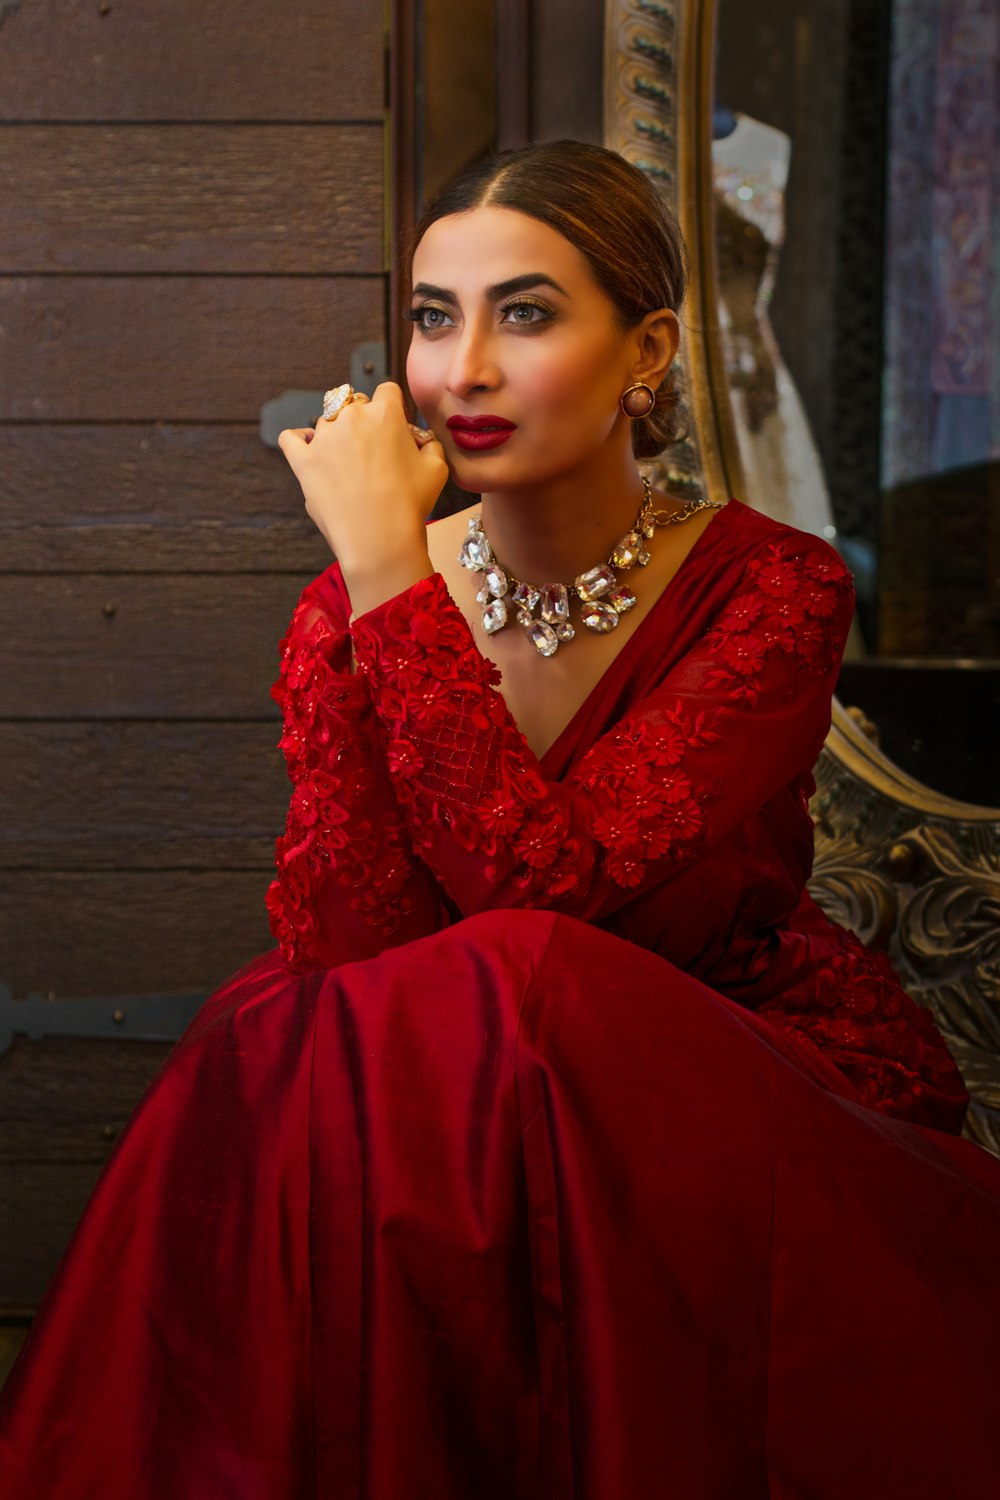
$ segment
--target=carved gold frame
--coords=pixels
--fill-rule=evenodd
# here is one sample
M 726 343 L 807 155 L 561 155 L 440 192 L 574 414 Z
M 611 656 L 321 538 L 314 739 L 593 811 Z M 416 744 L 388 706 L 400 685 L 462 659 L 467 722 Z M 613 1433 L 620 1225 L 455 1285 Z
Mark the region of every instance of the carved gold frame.
M 816 770 L 816 857 L 810 889 L 825 910 L 875 948 L 885 948 L 911 994 L 932 1010 L 964 1075 L 972 1100 L 964 1134 L 1000 1155 L 1000 810 L 960 802 L 924 786 L 894 765 L 877 747 L 870 724 L 834 700 L 832 726 Z M 647 171 L 678 215 L 689 250 L 690 278 L 681 359 L 691 420 L 690 437 L 659 462 L 660 478 L 678 492 L 700 492 L 716 500 L 746 493 L 719 330 L 711 158 L 717 0 L 605 0 L 604 142 Z

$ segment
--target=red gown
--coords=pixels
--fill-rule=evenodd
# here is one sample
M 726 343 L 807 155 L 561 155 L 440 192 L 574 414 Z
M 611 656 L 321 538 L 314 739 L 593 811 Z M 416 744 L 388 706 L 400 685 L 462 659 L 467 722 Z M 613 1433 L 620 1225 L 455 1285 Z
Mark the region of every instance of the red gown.
M 657 1496 L 800 1500 L 962 1499 L 994 1492 L 1000 1469 L 994 1386 L 1000 1317 L 1000 1162 L 959 1136 L 968 1095 L 929 1013 L 907 998 L 886 963 L 825 919 L 804 892 L 813 853 L 807 801 L 853 603 L 850 577 L 830 546 L 729 501 L 558 740 L 539 762 L 526 745 L 439 574 L 354 621 L 336 564 L 306 588 L 281 649 L 282 743 L 294 789 L 268 903 L 278 948 L 255 959 L 211 996 L 147 1092 L 109 1161 L 3 1394 L 0 1493 L 8 1500 L 637 1500 Z

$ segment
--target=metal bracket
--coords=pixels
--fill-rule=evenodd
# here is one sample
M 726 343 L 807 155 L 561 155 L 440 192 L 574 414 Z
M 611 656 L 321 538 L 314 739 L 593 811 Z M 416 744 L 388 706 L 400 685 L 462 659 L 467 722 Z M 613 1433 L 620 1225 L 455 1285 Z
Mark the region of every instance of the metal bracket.
M 322 412 L 324 391 L 291 389 L 263 404 L 260 413 L 260 439 L 265 446 L 277 448 L 279 432 L 288 427 L 313 427 Z M 386 352 L 384 342 L 366 342 L 359 345 L 352 351 L 349 380 L 355 390 L 371 395 L 377 385 L 386 379 Z
M 109 998 L 51 999 L 35 994 L 16 1001 L 9 987 L 0 981 L 0 1056 L 9 1049 L 16 1034 L 34 1041 L 55 1037 L 111 1038 L 143 1041 L 174 1042 L 179 1038 L 207 998 L 204 994 L 165 994 Z

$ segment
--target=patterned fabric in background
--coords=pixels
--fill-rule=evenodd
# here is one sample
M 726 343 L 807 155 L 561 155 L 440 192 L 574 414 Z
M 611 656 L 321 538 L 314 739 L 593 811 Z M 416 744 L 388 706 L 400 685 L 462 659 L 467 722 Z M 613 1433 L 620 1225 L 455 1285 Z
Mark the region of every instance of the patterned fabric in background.
M 993 0 L 895 0 L 893 11 L 886 286 L 886 362 L 884 392 L 883 483 L 885 489 L 932 474 L 984 463 L 1000 456 L 1000 359 L 990 357 L 1000 331 L 1000 15 Z

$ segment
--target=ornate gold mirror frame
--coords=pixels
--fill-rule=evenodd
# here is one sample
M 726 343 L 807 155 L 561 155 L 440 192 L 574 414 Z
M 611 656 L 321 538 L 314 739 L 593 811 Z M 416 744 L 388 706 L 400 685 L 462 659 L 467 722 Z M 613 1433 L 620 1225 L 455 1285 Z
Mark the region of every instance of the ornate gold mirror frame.
M 972 1101 L 964 1133 L 1000 1156 L 1000 809 L 970 805 L 936 793 L 899 769 L 877 748 L 863 719 L 834 701 L 833 724 L 815 772 L 816 857 L 810 890 L 832 918 L 856 931 L 867 944 L 886 950 L 912 996 L 931 1008 L 964 1075 Z M 716 0 L 606 0 L 604 142 L 647 171 L 679 216 L 689 250 L 691 274 L 681 358 L 691 416 L 690 438 L 664 456 L 659 478 L 677 493 L 702 491 L 711 498 L 746 497 L 722 348 L 718 303 L 712 160 Z

